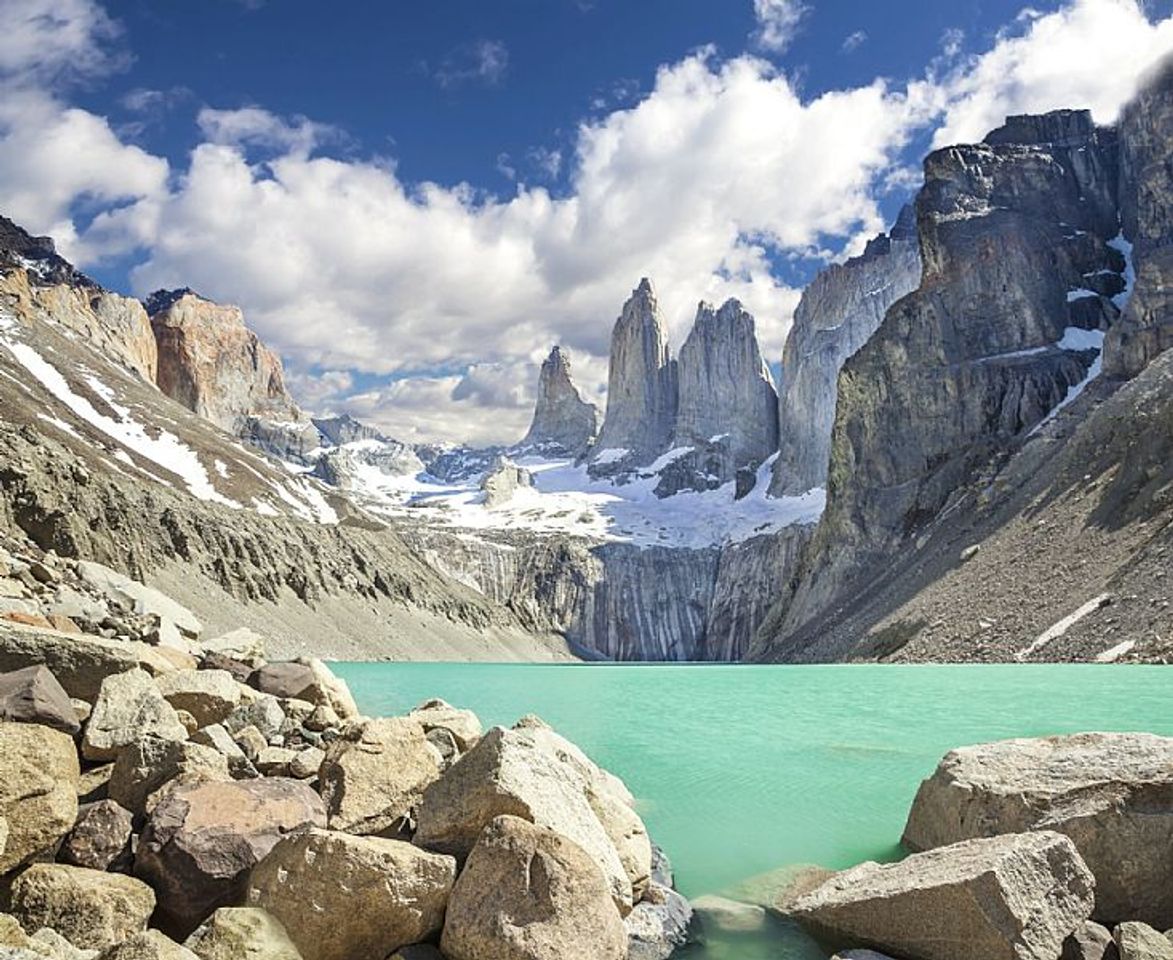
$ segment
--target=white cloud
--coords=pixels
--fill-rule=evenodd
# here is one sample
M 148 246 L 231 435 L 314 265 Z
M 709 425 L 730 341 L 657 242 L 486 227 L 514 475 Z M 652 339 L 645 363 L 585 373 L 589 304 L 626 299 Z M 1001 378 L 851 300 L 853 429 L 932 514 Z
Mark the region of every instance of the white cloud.
M 867 33 L 862 30 L 856 30 L 847 36 L 844 40 L 841 46 L 842 52 L 849 53 L 857 49 L 867 41 Z
M 25 82 L 32 80 L 48 83 L 89 79 L 122 68 L 128 61 L 125 52 L 110 42 L 118 37 L 120 32 L 116 24 L 94 0 L 5 0 L 0 5 L 0 78 Z
M 443 87 L 448 88 L 472 82 L 493 86 L 499 84 L 503 79 L 508 67 L 509 58 L 508 49 L 504 43 L 497 40 L 480 39 L 457 46 L 446 55 L 432 74 L 438 84 Z
M 286 120 L 262 108 L 251 106 L 235 109 L 223 110 L 206 107 L 200 110 L 197 117 L 197 124 L 206 141 L 215 144 L 244 147 L 256 147 L 298 155 L 308 154 L 318 146 L 341 138 L 339 131 L 330 125 L 317 123 L 301 116 Z
M 809 6 L 801 0 L 753 0 L 754 13 L 758 26 L 754 38 L 757 44 L 763 49 L 777 53 L 784 51 L 792 42 L 803 19 L 809 11 Z

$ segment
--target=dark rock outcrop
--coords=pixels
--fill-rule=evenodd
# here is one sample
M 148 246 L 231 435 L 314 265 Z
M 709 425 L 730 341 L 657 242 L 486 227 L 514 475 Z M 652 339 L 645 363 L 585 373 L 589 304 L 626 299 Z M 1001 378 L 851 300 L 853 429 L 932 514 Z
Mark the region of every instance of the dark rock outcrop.
M 575 456 L 584 453 L 598 432 L 599 410 L 594 404 L 584 400 L 572 379 L 570 361 L 560 346 L 554 346 L 541 368 L 537 397 L 532 423 L 518 447 L 534 447 Z

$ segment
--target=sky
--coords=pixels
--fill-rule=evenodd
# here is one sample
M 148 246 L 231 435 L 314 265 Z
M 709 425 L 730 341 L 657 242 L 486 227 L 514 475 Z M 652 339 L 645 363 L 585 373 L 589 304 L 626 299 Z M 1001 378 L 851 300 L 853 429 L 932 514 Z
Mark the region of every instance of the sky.
M 209 298 L 242 305 L 248 323 L 282 356 L 295 398 L 316 414 L 351 412 L 402 439 L 513 443 L 529 425 L 539 363 L 555 342 L 568 350 L 582 392 L 604 406 L 609 335 L 623 302 L 644 275 L 655 285 L 675 348 L 686 336 L 698 302 L 738 297 L 755 316 L 763 352 L 776 362 L 803 286 L 825 264 L 860 251 L 915 193 L 928 149 L 979 139 L 1008 114 L 1087 106 L 1101 123 L 1112 123 L 1147 71 L 1173 48 L 1173 0 L 973 0 L 947 4 L 922 0 L 444 0 L 334 3 L 326 16 L 317 0 L 0 0 L 0 211 L 35 233 L 54 236 L 61 252 L 110 289 L 142 296 L 161 287 L 190 286 Z

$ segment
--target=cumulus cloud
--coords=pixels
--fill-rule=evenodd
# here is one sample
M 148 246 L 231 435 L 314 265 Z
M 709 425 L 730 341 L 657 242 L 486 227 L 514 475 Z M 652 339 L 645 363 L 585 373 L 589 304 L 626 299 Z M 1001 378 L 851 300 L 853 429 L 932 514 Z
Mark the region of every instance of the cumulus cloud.
M 781 53 L 792 43 L 802 21 L 810 10 L 809 6 L 801 0 L 753 0 L 754 15 L 758 25 L 754 38 L 759 47 L 770 52 Z
M 306 155 L 318 146 L 341 138 L 340 132 L 332 126 L 311 121 L 301 115 L 287 120 L 259 107 L 250 106 L 236 109 L 223 110 L 206 107 L 200 110 L 197 117 L 197 124 L 206 141 L 215 144 L 244 147 L 255 147 L 297 155 Z
M 91 79 L 122 68 L 130 61 L 126 52 L 113 42 L 121 35 L 117 25 L 94 0 L 6 0 L 0 7 L 0 78 L 25 82 L 34 79 L 44 83 L 57 83 Z

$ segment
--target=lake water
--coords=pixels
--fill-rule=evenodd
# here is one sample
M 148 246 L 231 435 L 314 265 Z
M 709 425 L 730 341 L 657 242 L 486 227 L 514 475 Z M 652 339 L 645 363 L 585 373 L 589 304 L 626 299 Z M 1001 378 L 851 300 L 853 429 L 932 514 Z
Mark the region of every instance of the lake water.
M 895 858 L 907 811 L 918 785 L 949 748 L 988 740 L 1091 730 L 1153 732 L 1173 736 L 1173 670 L 1158 666 L 1032 665 L 899 666 L 519 665 L 444 663 L 349 663 L 333 665 L 348 681 L 364 713 L 384 715 L 404 712 L 424 699 L 437 696 L 477 712 L 485 725 L 511 724 L 524 713 L 536 713 L 628 784 L 654 840 L 668 852 L 676 871 L 677 886 L 686 896 L 725 892 L 753 876 L 790 865 L 813 864 L 839 869 L 866 859 Z M 705 960 L 742 960 L 810 956 L 810 945 L 782 929 L 782 941 L 710 939 Z

